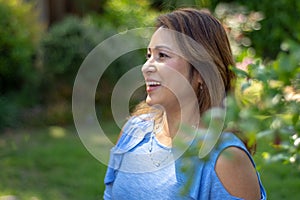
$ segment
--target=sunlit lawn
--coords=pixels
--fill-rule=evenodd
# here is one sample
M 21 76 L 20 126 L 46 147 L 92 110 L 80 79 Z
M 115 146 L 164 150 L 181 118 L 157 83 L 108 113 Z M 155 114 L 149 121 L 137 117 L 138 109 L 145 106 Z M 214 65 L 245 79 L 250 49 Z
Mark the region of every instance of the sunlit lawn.
M 64 200 L 82 200 L 102 199 L 103 189 L 103 179 L 106 167 L 89 154 L 78 137 L 74 128 L 47 127 L 49 128 L 30 130 L 27 129 L 23 130 L 12 131 L 0 134 L 0 196 L 10 195 L 15 196 L 19 199 L 30 200 L 51 200 L 55 199 Z M 261 151 L 265 150 L 264 146 L 256 155 L 257 163 L 260 169 L 261 176 L 268 193 L 268 197 L 273 200 L 280 199 L 300 199 L 300 172 L 289 166 L 279 164 L 265 165 L 261 165 L 259 156 Z M 110 123 L 106 123 L 106 127 L 116 133 L 112 138 L 118 136 L 118 130 Z
M 30 130 L 14 131 L 4 134 L 0 134 L 0 196 L 11 195 L 15 196 L 19 199 L 33 200 L 44 199 L 54 200 L 87 199 L 101 199 L 103 192 L 103 179 L 106 167 L 98 161 L 92 156 L 88 152 L 82 144 L 74 128 L 49 127 L 37 130 Z
M 261 155 L 263 151 L 268 151 L 270 147 L 269 148 L 268 142 L 264 141 L 259 141 L 257 152 L 254 157 L 258 166 L 259 171 L 261 175 L 261 178 L 267 191 L 268 199 L 275 200 L 281 200 L 285 199 L 288 200 L 296 200 L 300 199 L 300 170 L 295 166 L 288 165 L 280 163 L 268 163 L 261 161 L 263 160 Z

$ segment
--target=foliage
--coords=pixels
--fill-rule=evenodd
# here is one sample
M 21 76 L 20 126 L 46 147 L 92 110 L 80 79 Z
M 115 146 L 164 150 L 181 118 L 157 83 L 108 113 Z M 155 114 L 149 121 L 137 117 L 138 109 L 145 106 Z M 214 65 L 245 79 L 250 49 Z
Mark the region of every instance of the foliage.
M 208 5 L 209 1 L 205 0 L 200 0 L 202 1 L 196 0 L 174 0 L 170 1 L 164 0 L 150 0 L 151 4 L 151 8 L 152 7 L 161 11 L 170 10 L 174 10 L 175 8 L 182 7 L 193 7 L 197 6 L 208 7 Z
M 80 13 L 80 14 L 84 14 L 85 13 L 94 11 L 98 12 L 102 12 L 103 8 L 106 6 L 106 2 L 109 0 L 96 0 L 98 1 L 92 0 L 74 0 L 71 2 L 75 5 L 73 5 L 73 9 Z
M 4 128 L 11 127 L 16 127 L 18 124 L 20 115 L 19 108 L 20 110 L 20 106 L 18 105 L 13 101 L 4 96 L 3 95 L 1 98 L 0 96 L 0 114 L 1 112 L 0 119 L 0 130 Z
M 101 28 L 110 27 L 115 27 L 118 32 L 123 31 L 134 28 L 139 28 L 149 26 L 153 26 L 154 19 L 157 15 L 156 11 L 151 10 L 150 6 L 149 1 L 145 0 L 136 1 L 124 0 L 109 0 L 106 4 L 103 15 L 98 16 L 98 24 Z
M 76 72 L 87 54 L 103 39 L 100 31 L 91 23 L 87 20 L 81 20 L 80 18 L 73 16 L 69 16 L 62 21 L 52 26 L 45 37 L 41 43 L 42 56 L 45 75 L 50 76 L 58 76 L 63 75 L 64 79 L 68 80 L 73 79 Z
M 88 54 L 101 40 L 103 36 L 99 30 L 87 19 L 83 20 L 74 16 L 70 16 L 62 21 L 52 26 L 41 42 L 41 48 L 43 64 L 43 74 L 45 78 L 45 82 L 44 84 L 50 91 L 57 90 L 61 91 L 53 98 L 61 100 L 60 96 L 64 97 L 65 95 L 69 95 L 71 91 L 70 91 L 77 72 L 83 60 Z
M 110 34 L 117 34 L 127 30 L 136 28 L 153 27 L 155 18 L 158 14 L 156 11 L 151 10 L 149 2 L 146 0 L 139 1 L 121 0 L 112 0 L 107 2 L 106 6 L 102 15 L 91 15 L 92 20 L 103 30 L 110 30 Z M 123 55 L 118 59 L 116 60 L 112 64 L 108 69 L 105 75 L 107 79 L 115 81 L 119 79 L 123 74 L 131 68 L 141 64 L 145 61 L 145 49 L 133 52 Z M 147 15 L 144 14 L 147 13 Z
M 116 34 L 121 34 L 126 31 L 135 28 L 154 27 L 155 17 L 159 14 L 150 8 L 149 1 L 145 0 L 140 1 L 120 0 L 112 0 L 107 2 L 102 14 L 98 15 L 93 13 L 89 15 L 90 19 L 103 31 L 107 32 L 112 36 Z M 111 96 L 114 86 L 121 76 L 125 74 L 129 70 L 134 67 L 141 65 L 145 62 L 145 57 L 146 49 L 139 49 L 127 53 L 123 55 L 121 55 L 108 66 L 100 80 L 99 85 L 98 91 L 102 91 L 96 93 L 96 102 L 101 102 L 101 105 L 106 105 L 101 107 L 101 114 L 107 117 L 111 117 L 111 109 L 110 109 Z M 136 39 L 135 42 L 139 42 Z
M 292 40 L 296 43 L 300 44 L 300 33 L 299 35 L 300 24 L 298 19 L 300 18 L 300 1 L 296 0 L 278 0 L 275 2 L 270 4 L 269 0 L 257 0 L 249 1 L 237 0 L 241 5 L 245 5 L 248 9 L 258 11 L 264 14 L 264 18 L 261 22 L 262 28 L 258 31 L 249 33 L 249 36 L 253 42 L 253 46 L 256 50 L 258 55 L 263 57 L 268 58 L 274 59 L 280 51 L 281 46 L 282 42 L 288 39 Z
M 43 97 L 43 104 L 45 105 L 46 109 L 44 113 L 45 117 L 45 122 L 48 124 L 66 124 L 72 122 L 71 111 L 71 100 L 73 84 L 78 70 L 84 59 L 92 49 L 106 37 L 106 33 L 95 26 L 90 19 L 91 18 L 86 17 L 82 19 L 74 16 L 70 16 L 61 21 L 51 27 L 48 32 L 42 40 L 40 45 L 43 68 L 42 74 L 43 78 L 42 87 L 44 91 L 40 93 Z
M 1 112 L 0 121 L 0 129 L 14 126 L 18 124 L 20 113 L 20 107 L 26 107 L 31 106 L 38 102 L 39 98 L 37 91 L 40 78 L 38 75 L 39 71 L 35 63 L 35 59 L 38 43 L 43 31 L 43 27 L 38 20 L 36 11 L 34 11 L 34 5 L 31 3 L 26 3 L 20 0 L 14 0 L 8 1 L 4 0 L 0 0 L 0 92 L 0 108 Z
M 234 69 L 239 77 L 239 85 L 236 96 L 228 98 L 227 103 L 228 107 L 227 118 L 227 123 L 230 128 L 239 130 L 246 135 L 250 143 L 265 137 L 273 148 L 273 151 L 265 152 L 261 155 L 269 161 L 281 161 L 294 164 L 300 169 L 300 116 L 300 58 L 299 60 L 300 46 L 290 41 L 286 43 L 286 51 L 280 52 L 276 60 L 264 65 L 259 60 L 248 66 L 248 71 L 243 71 L 238 69 Z
M 42 27 L 38 21 L 37 17 L 37 13 L 33 11 L 33 4 L 25 3 L 19 0 L 14 0 L 10 1 L 0 0 L 0 78 L 0 87 L 2 95 L 14 91 L 20 92 L 24 89 L 26 84 L 33 84 L 36 80 L 35 74 L 36 70 L 33 65 L 34 62 L 33 57 L 36 52 L 36 47 L 40 37 L 42 29 Z
M 295 169 L 295 165 L 286 164 L 275 162 L 266 162 L 262 155 L 265 152 L 274 152 L 274 148 L 270 144 L 270 140 L 266 138 L 261 138 L 257 144 L 257 151 L 254 157 L 258 171 L 259 171 L 262 182 L 266 190 L 268 199 L 293 199 L 295 200 L 300 198 L 300 193 L 296 192 L 300 186 L 299 175 L 300 175 L 300 171 Z
M 147 1 L 132 2 L 125 0 L 120 1 L 108 1 L 103 8 L 103 13 L 97 14 L 94 12 L 88 14 L 82 19 L 72 16 L 65 19 L 63 21 L 52 26 L 46 36 L 42 41 L 41 46 L 42 57 L 44 67 L 43 72 L 44 81 L 43 84 L 44 98 L 44 102 L 50 105 L 47 110 L 48 116 L 60 114 L 60 117 L 50 117 L 52 122 L 55 118 L 61 121 L 67 121 L 61 113 L 66 112 L 65 118 L 69 118 L 70 105 L 72 92 L 73 82 L 80 65 L 91 50 L 102 41 L 111 36 L 127 29 L 137 27 L 143 27 L 152 23 L 154 18 L 154 12 L 148 11 L 149 7 Z M 101 95 L 96 94 L 96 102 L 101 98 L 101 104 L 109 104 L 113 85 L 122 75 L 132 67 L 143 63 L 145 51 L 135 51 L 122 56 L 113 62 L 109 68 L 105 72 L 99 84 L 101 88 Z M 53 109 L 55 108 L 63 108 L 63 110 Z M 147 17 L 143 14 L 147 12 Z M 102 110 L 101 113 L 107 113 Z
M 252 42 L 252 47 L 255 49 L 258 56 L 269 59 L 275 59 L 280 50 L 282 42 L 288 38 L 296 43 L 300 44 L 300 33 L 299 35 L 300 24 L 298 19 L 300 18 L 300 1 L 296 0 L 278 0 L 275 2 L 271 3 L 267 0 L 254 0 L 250 1 L 240 0 L 205 0 L 200 2 L 200 6 L 208 6 L 212 11 L 221 3 L 231 3 L 228 5 L 233 5 L 238 4 L 243 6 L 252 11 L 262 13 L 264 17 L 260 22 L 261 28 L 257 31 L 249 32 L 245 32 L 246 36 L 250 38 Z
M 262 13 L 250 11 L 245 7 L 237 4 L 219 3 L 216 7 L 214 11 L 214 15 L 219 19 L 224 26 L 228 34 L 228 35 L 233 53 L 237 62 L 242 62 L 243 57 L 253 57 L 255 54 L 255 49 L 251 48 L 252 43 L 251 38 L 247 37 L 246 33 L 254 32 L 260 29 L 261 27 L 260 21 L 263 19 Z
M 300 16 L 300 1 L 296 0 L 278 0 L 275 2 L 271 3 L 267 0 L 253 0 L 249 1 L 241 0 L 192 0 L 186 1 L 176 0 L 172 1 L 160 0 L 151 0 L 151 6 L 160 10 L 173 10 L 179 7 L 190 7 L 207 8 L 213 11 L 221 4 L 227 4 L 231 8 L 235 9 L 236 5 L 245 6 L 243 7 L 252 12 L 257 12 L 262 14 L 264 18 L 260 21 L 261 28 L 256 31 L 247 31 L 243 33 L 252 41 L 251 46 L 255 49 L 257 56 L 270 59 L 275 59 L 280 50 L 282 42 L 288 38 L 299 44 L 300 42 L 300 36 L 299 32 L 300 26 L 299 20 Z

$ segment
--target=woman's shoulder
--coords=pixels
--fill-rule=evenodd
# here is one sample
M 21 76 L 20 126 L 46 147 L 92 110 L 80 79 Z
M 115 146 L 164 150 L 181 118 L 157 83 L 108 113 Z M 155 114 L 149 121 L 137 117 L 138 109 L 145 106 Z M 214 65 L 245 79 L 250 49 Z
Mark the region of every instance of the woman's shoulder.
M 247 199 L 260 199 L 260 185 L 252 159 L 241 149 L 237 147 L 231 146 L 222 151 L 219 156 L 216 162 L 215 167 L 215 172 L 218 178 L 226 190 L 232 195 L 240 198 Z
M 208 155 L 208 156 L 202 159 L 198 159 L 195 175 L 195 179 L 192 185 L 193 196 L 197 199 L 204 199 L 208 198 L 217 199 L 239 199 L 248 198 L 248 196 L 242 196 L 246 193 L 241 194 L 237 192 L 244 191 L 242 192 L 253 191 L 253 187 L 261 197 L 261 199 L 266 199 L 266 194 L 258 174 L 256 171 L 254 162 L 244 143 L 236 136 L 232 133 L 223 133 L 215 146 Z M 240 188 L 236 186 L 245 187 L 245 191 L 241 190 L 237 191 L 232 189 Z
M 141 115 L 137 116 L 134 116 L 130 117 L 123 127 L 121 131 L 119 139 L 115 147 L 114 146 L 114 151 L 122 153 L 124 153 L 128 151 L 134 147 L 144 139 L 147 134 L 152 132 L 153 130 L 153 122 L 149 117 L 148 115 Z
M 210 170 L 214 178 L 214 179 L 223 190 L 224 194 L 234 197 L 245 199 L 265 199 L 266 195 L 260 179 L 256 169 L 254 161 L 251 155 L 242 141 L 236 136 L 232 133 L 225 133 L 221 136 L 219 144 L 215 148 L 211 154 L 210 166 Z
M 211 161 L 215 163 L 217 163 L 216 162 L 220 155 L 227 151 L 224 150 L 231 148 L 230 149 L 234 148 L 239 149 L 235 152 L 241 152 L 246 155 L 251 159 L 251 155 L 247 148 L 241 139 L 240 139 L 234 134 L 230 132 L 224 132 L 226 133 L 222 133 L 220 137 L 218 142 L 217 142 L 215 147 L 213 148 L 211 154 L 210 152 Z M 253 163 L 254 165 L 254 162 Z
M 135 116 L 131 116 L 128 120 L 123 127 L 121 131 L 121 135 L 134 137 L 143 136 L 153 130 L 153 121 L 148 114 L 142 114 L 144 115 Z

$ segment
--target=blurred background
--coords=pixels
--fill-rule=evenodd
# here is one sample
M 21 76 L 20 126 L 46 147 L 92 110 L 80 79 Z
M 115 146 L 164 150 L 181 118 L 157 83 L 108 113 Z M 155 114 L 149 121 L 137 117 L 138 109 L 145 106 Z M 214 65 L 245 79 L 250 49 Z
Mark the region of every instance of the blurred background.
M 227 123 L 231 126 L 241 129 L 252 142 L 257 141 L 257 153 L 253 155 L 270 199 L 300 199 L 300 125 L 299 121 L 300 105 L 300 0 L 277 0 L 271 2 L 267 0 L 168 0 L 0 0 L 0 200 L 9 199 L 43 200 L 48 199 L 102 199 L 104 187 L 103 180 L 106 167 L 89 154 L 81 142 L 74 127 L 71 104 L 73 84 L 79 67 L 88 53 L 102 41 L 118 33 L 135 28 L 153 26 L 155 18 L 160 14 L 182 7 L 206 8 L 223 23 L 229 36 L 237 68 L 236 72 L 239 78 L 237 93 L 233 99 L 229 98 L 228 105 L 231 110 L 228 115 Z M 141 49 L 122 56 L 112 63 L 101 78 L 95 100 L 99 121 L 114 142 L 120 131 L 113 121 L 110 104 L 112 91 L 117 80 L 132 67 L 142 64 L 145 60 L 145 50 Z M 131 108 L 145 96 L 142 87 L 132 97 Z

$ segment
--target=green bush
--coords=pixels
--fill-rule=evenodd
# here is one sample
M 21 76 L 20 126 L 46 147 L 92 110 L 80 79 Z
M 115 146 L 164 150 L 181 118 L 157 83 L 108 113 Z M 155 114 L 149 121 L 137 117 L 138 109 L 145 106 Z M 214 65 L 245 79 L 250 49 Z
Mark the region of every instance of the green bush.
M 103 38 L 103 36 L 99 30 L 91 22 L 86 19 L 85 20 L 74 16 L 69 16 L 62 21 L 52 26 L 41 43 L 41 48 L 43 64 L 43 75 L 44 79 L 43 86 L 47 94 L 43 95 L 47 97 L 46 102 L 58 101 L 68 99 L 70 99 L 74 80 L 77 72 L 84 59 L 88 54 Z
M 156 17 L 159 13 L 158 13 L 151 9 L 149 0 L 132 1 L 130 0 L 111 0 L 106 2 L 104 9 L 104 13 L 101 15 L 93 15 L 97 18 L 96 20 L 97 24 L 102 28 L 109 28 L 114 27 L 118 31 L 122 31 L 134 28 L 139 28 L 149 26 L 153 26 L 154 21 Z
M 37 19 L 37 15 L 33 10 L 33 5 L 28 3 L 23 3 L 19 0 L 14 0 L 10 1 L 0 0 L 0 88 L 2 95 L 11 92 L 20 91 L 27 86 L 24 85 L 35 82 L 35 70 L 33 64 L 34 60 L 33 59 L 36 52 L 36 48 L 38 43 L 42 28 Z
M 123 0 L 111 0 L 106 2 L 103 11 L 102 15 L 92 14 L 90 16 L 91 18 L 97 26 L 101 28 L 101 30 L 106 30 L 109 34 L 111 36 L 116 34 L 125 32 L 132 29 L 137 28 L 153 27 L 156 16 L 160 14 L 151 8 L 150 1 L 146 0 L 137 1 Z M 109 118 L 111 117 L 111 110 L 110 108 L 111 96 L 114 86 L 121 76 L 125 74 L 129 70 L 134 67 L 142 65 L 145 61 L 146 46 L 145 49 L 140 49 L 129 52 L 121 56 L 112 63 L 105 71 L 100 80 L 98 90 L 102 92 L 96 94 L 96 103 L 100 102 L 99 105 L 101 112 L 102 117 Z M 136 104 L 134 102 L 140 101 L 139 96 L 143 95 L 144 90 L 141 90 L 141 92 L 137 92 L 137 96 L 133 97 L 133 101 L 132 104 Z M 140 41 L 134 40 L 138 43 Z
M 15 102 L 11 102 L 10 99 L 9 99 L 5 97 L 0 97 L 0 130 L 4 128 L 13 127 L 15 127 L 19 125 L 19 118 L 20 116 L 19 107 Z
M 270 59 L 275 59 L 280 51 L 282 42 L 288 39 L 293 40 L 293 42 L 300 44 L 300 33 L 299 35 L 300 24 L 298 19 L 300 18 L 300 1 L 296 0 L 278 0 L 271 4 L 266 0 L 254 0 L 250 1 L 238 0 L 237 1 L 251 10 L 262 12 L 265 18 L 261 22 L 261 29 L 257 31 L 248 33 L 249 36 L 253 42 L 253 46 L 259 56 Z
M 78 70 L 83 61 L 90 51 L 97 45 L 104 40 L 117 33 L 124 30 L 135 27 L 144 27 L 146 22 L 152 25 L 152 20 L 147 20 L 152 16 L 143 17 L 147 7 L 147 2 L 143 1 L 133 4 L 126 0 L 124 1 L 114 1 L 108 2 L 104 13 L 100 15 L 93 13 L 81 19 L 74 16 L 69 16 L 62 21 L 52 26 L 46 36 L 42 41 L 41 46 L 42 57 L 44 68 L 44 79 L 43 88 L 47 93 L 43 95 L 47 104 L 55 105 L 48 108 L 52 110 L 46 113 L 58 113 L 52 108 L 65 107 L 57 104 L 64 101 L 67 106 L 66 101 L 71 103 L 73 84 Z M 100 101 L 109 104 L 113 86 L 122 75 L 131 68 L 144 62 L 145 58 L 145 50 L 141 51 L 135 51 L 121 56 L 117 59 L 108 67 L 100 81 L 101 93 L 96 95 L 96 102 Z M 62 116 L 58 117 L 60 121 L 64 121 Z M 128 11 L 135 11 L 135 16 Z M 103 109 L 100 113 L 106 113 Z M 70 115 L 66 112 L 66 118 Z M 142 4 L 142 8 L 137 6 Z M 53 118 L 49 121 L 53 122 Z
M 300 74 L 300 60 L 299 55 L 300 49 L 300 45 L 291 41 L 284 43 L 286 50 L 279 53 L 275 61 L 270 62 L 266 64 L 262 64 L 260 60 L 249 65 L 247 71 L 236 69 L 235 70 L 239 78 L 239 83 L 237 88 L 236 97 L 232 96 L 227 99 L 227 104 L 228 108 L 227 117 L 228 126 L 236 130 L 241 130 L 251 142 L 258 141 L 263 139 L 269 142 L 272 151 L 263 152 L 261 156 L 269 162 L 280 161 L 292 164 L 300 170 L 300 94 L 299 80 Z
M 43 103 L 46 108 L 45 113 L 46 123 L 57 124 L 62 124 L 70 123 L 72 119 L 70 117 L 71 107 L 70 109 L 73 85 L 77 72 L 83 61 L 90 51 L 104 39 L 107 33 L 99 30 L 88 18 L 81 18 L 73 16 L 67 16 L 64 20 L 57 23 L 52 26 L 41 42 L 41 55 L 43 66 L 43 80 L 42 85 L 43 91 L 41 95 L 43 96 Z M 64 108 L 58 110 L 57 108 Z
M 0 0 L 0 93 L 1 97 L 0 102 L 0 128 L 15 126 L 16 122 L 19 122 L 20 111 L 20 107 L 24 107 L 34 105 L 38 100 L 38 95 L 37 90 L 39 82 L 38 70 L 35 64 L 35 59 L 37 47 L 40 38 L 43 31 L 43 26 L 38 22 L 37 13 L 34 11 L 32 3 L 25 3 L 20 0 Z
M 87 21 L 74 16 L 69 16 L 62 21 L 56 24 L 51 27 L 48 33 L 42 41 L 41 46 L 43 56 L 44 72 L 48 75 L 58 76 L 62 75 L 66 79 L 74 79 L 74 74 L 78 69 L 84 59 L 93 48 L 103 39 L 100 32 L 97 28 Z

